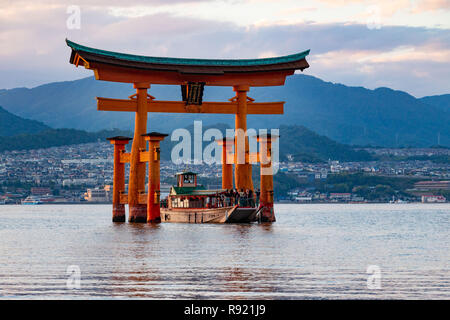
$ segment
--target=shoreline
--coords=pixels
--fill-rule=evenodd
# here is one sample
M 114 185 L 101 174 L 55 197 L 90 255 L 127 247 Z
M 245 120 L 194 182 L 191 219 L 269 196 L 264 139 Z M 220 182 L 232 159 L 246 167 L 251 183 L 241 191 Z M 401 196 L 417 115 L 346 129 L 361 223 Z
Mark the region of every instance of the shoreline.
M 298 205 L 307 204 L 349 204 L 353 205 L 362 204 L 392 204 L 396 205 L 401 204 L 446 204 L 450 203 L 449 201 L 443 202 L 419 202 L 421 201 L 413 202 L 392 203 L 390 202 L 306 202 L 284 201 L 278 201 L 273 204 L 300 204 Z M 113 205 L 109 202 L 55 202 L 53 203 L 29 204 L 0 204 L 0 208 L 3 205 L 31 206 L 52 205 Z

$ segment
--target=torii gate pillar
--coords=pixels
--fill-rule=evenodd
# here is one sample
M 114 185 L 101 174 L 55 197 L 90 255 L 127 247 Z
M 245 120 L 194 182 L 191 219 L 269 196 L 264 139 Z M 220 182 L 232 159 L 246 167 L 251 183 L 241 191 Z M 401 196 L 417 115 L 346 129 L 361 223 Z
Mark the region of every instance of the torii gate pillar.
M 114 160 L 113 183 L 113 197 L 112 201 L 113 205 L 113 213 L 112 222 L 125 222 L 125 205 L 120 202 L 120 194 L 125 191 L 125 163 L 121 162 L 120 158 L 121 154 L 125 151 L 125 145 L 129 143 L 130 138 L 121 136 L 117 136 L 106 139 L 111 142 L 110 143 L 114 145 Z
M 222 140 L 217 141 L 218 144 L 222 146 L 222 189 L 226 189 L 229 190 L 233 189 L 233 175 L 232 160 L 229 158 L 232 153 L 232 147 L 234 143 L 233 138 L 228 138 L 226 137 Z
M 252 166 L 248 161 L 248 157 L 246 156 L 249 152 L 248 136 L 246 136 L 247 126 L 247 115 L 248 111 L 247 98 L 247 93 L 249 90 L 249 86 L 243 85 L 233 86 L 236 93 L 237 103 L 237 112 L 235 118 L 235 150 L 234 154 L 235 172 L 235 185 L 238 190 L 242 189 L 244 190 L 248 189 L 253 191 L 252 172 Z
M 143 136 L 146 132 L 147 126 L 147 89 L 150 88 L 150 84 L 146 83 L 135 83 L 134 86 L 137 92 L 136 96 L 137 102 L 137 108 L 135 114 L 135 125 L 134 136 L 131 150 L 129 182 L 128 194 L 129 216 L 129 222 L 147 222 L 147 205 L 139 203 L 139 193 L 145 191 L 146 168 L 145 163 L 140 161 L 140 151 L 144 151 L 146 148 L 146 142 Z
M 280 136 L 272 136 L 269 134 L 267 135 L 262 135 L 257 137 L 257 141 L 259 142 L 260 152 L 259 152 L 261 176 L 260 177 L 260 206 L 261 210 L 260 214 L 261 218 L 261 222 L 276 222 L 273 205 L 274 198 L 273 181 L 273 172 L 272 149 L 272 141 Z
M 147 223 L 157 223 L 161 222 L 160 213 L 160 142 L 168 135 L 155 132 L 152 132 L 144 135 L 146 141 L 148 141 L 149 145 L 147 153 L 149 155 L 144 159 L 148 161 L 148 177 L 149 175 L 148 182 L 147 207 Z

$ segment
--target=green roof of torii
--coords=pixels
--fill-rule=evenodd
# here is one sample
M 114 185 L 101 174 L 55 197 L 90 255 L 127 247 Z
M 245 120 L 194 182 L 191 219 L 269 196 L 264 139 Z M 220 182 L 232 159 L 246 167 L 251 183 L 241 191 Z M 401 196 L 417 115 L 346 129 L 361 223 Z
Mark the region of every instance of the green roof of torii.
M 160 57 L 144 56 L 121 53 L 92 48 L 80 45 L 67 39 L 66 40 L 67 45 L 75 51 L 79 51 L 121 60 L 145 63 L 156 64 L 184 65 L 189 66 L 222 66 L 237 67 L 270 65 L 295 62 L 303 59 L 309 54 L 310 50 L 303 51 L 303 52 L 290 55 L 270 58 L 252 59 L 198 59 L 178 58 Z

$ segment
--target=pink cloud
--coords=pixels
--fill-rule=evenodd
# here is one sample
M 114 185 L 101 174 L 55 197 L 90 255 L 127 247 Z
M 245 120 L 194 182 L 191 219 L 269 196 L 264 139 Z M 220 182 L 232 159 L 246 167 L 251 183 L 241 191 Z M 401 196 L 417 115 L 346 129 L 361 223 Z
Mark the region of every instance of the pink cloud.
M 415 7 L 413 7 L 412 12 L 415 13 L 427 11 L 448 10 L 450 10 L 450 1 L 448 0 L 428 0 L 426 1 L 418 1 Z
M 339 7 L 343 7 L 353 5 L 362 5 L 367 7 L 374 6 L 379 7 L 381 12 L 383 16 L 391 16 L 398 12 L 402 10 L 408 11 L 412 13 L 421 13 L 427 11 L 447 10 L 450 9 L 450 1 L 446 0 L 418 0 L 414 1 L 408 0 L 379 0 L 375 1 L 359 0 L 317 0 L 330 6 Z
M 371 87 L 384 84 L 420 95 L 448 92 L 450 71 L 449 66 L 450 34 L 448 30 L 402 27 L 384 27 L 379 30 L 368 30 L 365 25 L 304 23 L 280 25 L 255 26 L 247 28 L 228 23 L 211 20 L 190 18 L 162 13 L 133 18 L 111 16 L 106 9 L 90 7 L 82 9 L 81 30 L 68 30 L 66 26 L 67 13 L 65 7 L 60 5 L 41 7 L 31 4 L 20 9 L 11 8 L 7 11 L 0 10 L 0 41 L 5 44 L 0 51 L 0 88 L 41 84 L 45 82 L 83 77 L 91 74 L 80 68 L 75 69 L 68 62 L 70 51 L 64 42 L 65 37 L 82 44 L 103 49 L 145 55 L 183 57 L 222 58 L 250 58 L 289 54 L 311 48 L 309 60 L 311 67 L 304 72 L 330 80 Z M 433 84 L 424 83 L 424 74 L 434 78 Z

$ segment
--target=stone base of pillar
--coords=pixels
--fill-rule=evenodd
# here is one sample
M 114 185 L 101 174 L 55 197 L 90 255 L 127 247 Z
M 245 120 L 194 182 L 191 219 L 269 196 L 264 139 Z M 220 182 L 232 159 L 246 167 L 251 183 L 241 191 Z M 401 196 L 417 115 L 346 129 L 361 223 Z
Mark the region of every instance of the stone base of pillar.
M 276 220 L 274 212 L 273 204 L 266 204 L 261 206 L 264 207 L 261 209 L 260 214 L 260 221 L 263 222 L 275 222 Z
M 147 208 L 145 204 L 138 204 L 140 205 L 130 206 L 129 209 L 129 222 L 142 223 L 146 223 L 147 221 Z
M 125 212 L 125 205 L 123 204 L 114 204 L 113 207 L 113 214 L 112 221 L 115 222 L 124 222 L 126 221 Z

